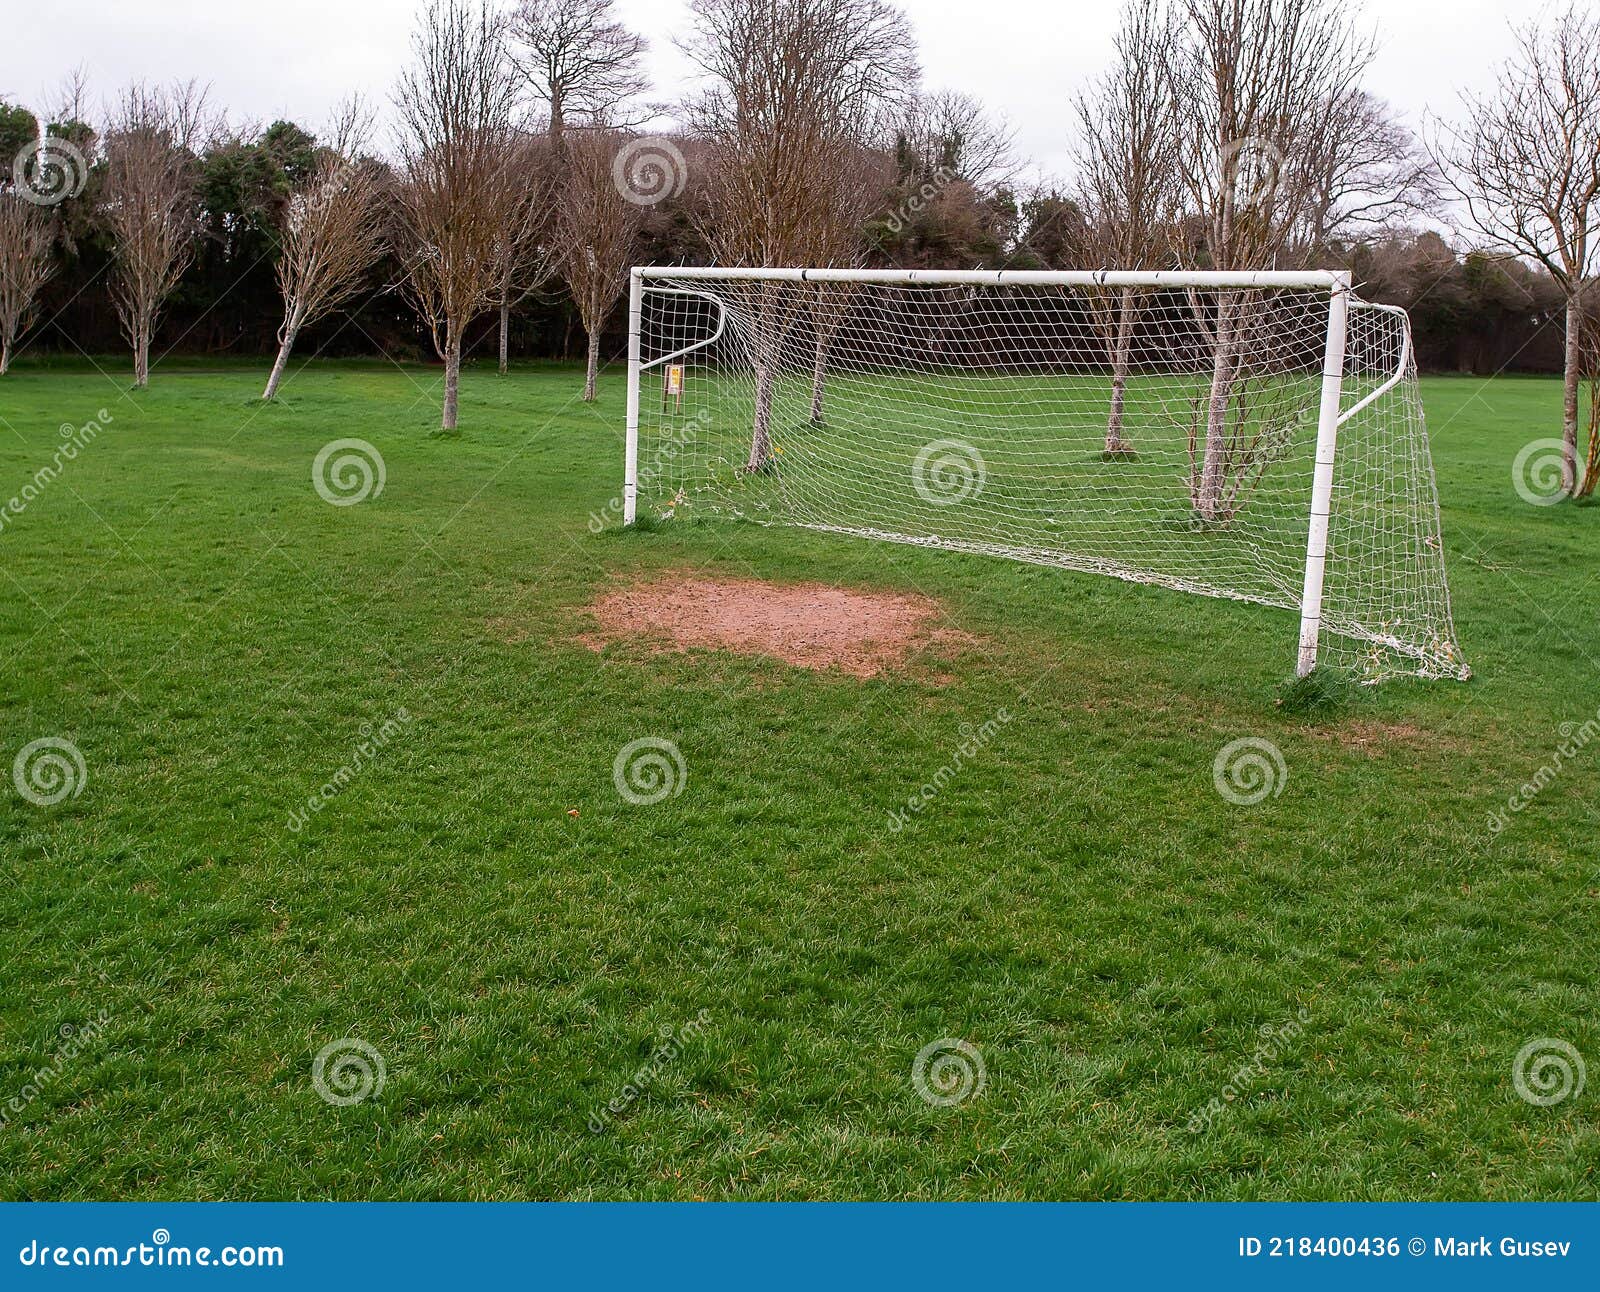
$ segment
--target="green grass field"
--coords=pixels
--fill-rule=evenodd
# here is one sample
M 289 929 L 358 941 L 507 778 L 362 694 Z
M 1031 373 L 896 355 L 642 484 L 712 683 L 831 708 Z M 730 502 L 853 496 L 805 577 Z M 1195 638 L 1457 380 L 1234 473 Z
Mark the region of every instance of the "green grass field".
M 1557 753 L 1600 703 L 1595 508 L 1529 506 L 1511 489 L 1511 459 L 1557 426 L 1558 384 L 1519 378 L 1425 381 L 1456 616 L 1471 683 L 1393 683 L 1316 717 L 1274 705 L 1294 649 L 1292 614 L 1004 561 L 733 522 L 590 533 L 620 480 L 622 379 L 608 371 L 598 407 L 583 407 L 570 369 L 466 374 L 460 437 L 437 437 L 438 373 L 373 365 L 311 366 L 267 408 L 257 368 L 162 367 L 145 393 L 94 370 L 22 366 L 0 382 L 0 496 L 20 491 L 74 428 L 109 413 L 97 437 L 0 530 L 0 772 L 33 740 L 56 736 L 82 752 L 80 793 L 41 807 L 0 781 L 0 1188 L 7 1198 L 1286 1198 L 1587 1198 L 1600 1193 L 1600 1081 L 1545 1107 L 1518 1097 L 1513 1067 L 1524 1045 L 1550 1037 L 1599 1064 L 1600 876 L 1593 797 L 1600 743 Z M 925 592 L 977 643 L 955 658 L 864 682 L 742 656 L 583 648 L 584 605 L 616 576 L 674 567 Z M 356 506 L 329 506 L 312 487 L 313 457 L 342 436 L 371 440 L 386 464 L 384 490 Z M 1288 769 L 1280 794 L 1252 807 L 1226 802 L 1212 783 L 1217 751 L 1243 736 L 1272 741 Z M 624 802 L 612 781 L 619 749 L 651 735 L 682 750 L 682 792 L 650 807 Z M 929 1104 L 911 1081 L 919 1050 L 949 1037 L 982 1056 L 984 1087 L 952 1107 Z M 316 1055 L 350 1037 L 382 1056 L 384 1085 L 348 1106 L 318 1095 Z M 890 816 L 1002 710 L 1010 717 L 902 830 Z M 1561 770 L 1521 811 L 1506 811 L 1519 786 L 1559 758 Z M 355 759 L 362 764 L 320 812 L 293 815 Z

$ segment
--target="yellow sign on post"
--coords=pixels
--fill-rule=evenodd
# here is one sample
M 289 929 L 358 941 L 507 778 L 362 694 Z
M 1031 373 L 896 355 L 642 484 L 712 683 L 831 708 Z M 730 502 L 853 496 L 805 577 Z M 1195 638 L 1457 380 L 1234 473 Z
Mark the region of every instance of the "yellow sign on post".
M 669 397 L 675 398 L 675 411 L 681 411 L 683 402 L 684 380 L 684 369 L 682 365 L 668 365 L 664 372 L 662 406 L 664 411 Z

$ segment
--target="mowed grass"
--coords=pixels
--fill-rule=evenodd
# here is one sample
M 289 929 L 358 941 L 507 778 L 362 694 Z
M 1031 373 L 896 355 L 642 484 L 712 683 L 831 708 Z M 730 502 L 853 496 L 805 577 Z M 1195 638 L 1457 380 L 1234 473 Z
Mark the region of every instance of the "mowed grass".
M 1586 746 L 1497 834 L 1488 820 L 1600 704 L 1596 509 L 1527 506 L 1511 488 L 1512 457 L 1556 426 L 1560 388 L 1551 380 L 1426 381 L 1458 628 L 1474 681 L 1391 684 L 1332 714 L 1296 717 L 1273 703 L 1293 650 L 1293 615 L 1021 564 L 753 524 L 668 524 L 646 534 L 589 531 L 619 486 L 622 379 L 609 370 L 597 407 L 576 403 L 579 374 L 556 367 L 466 374 L 460 437 L 437 438 L 437 372 L 314 364 L 264 408 L 256 369 L 159 368 L 147 393 L 91 370 L 23 367 L 0 382 L 0 495 L 20 491 L 62 442 L 58 428 L 112 415 L 97 439 L 0 532 L 0 773 L 31 740 L 69 739 L 88 768 L 80 794 L 48 808 L 0 793 L 0 1188 L 8 1198 L 1596 1198 L 1600 1083 L 1545 1108 L 1517 1096 L 1513 1061 L 1528 1042 L 1552 1037 L 1599 1064 L 1595 745 Z M 581 646 L 585 604 L 614 579 L 669 568 L 932 593 L 973 646 L 872 682 L 795 670 L 766 659 Z M 1242 736 L 1272 741 L 1288 769 L 1280 793 L 1252 807 L 1225 802 L 1212 782 L 1217 751 Z M 381 495 L 332 507 L 312 489 L 312 458 L 340 437 L 369 439 L 386 463 Z M 647 735 L 674 742 L 688 772 L 676 797 L 636 807 L 612 783 L 618 750 Z M 975 1046 L 987 1074 L 982 1090 L 952 1107 L 926 1103 L 911 1081 L 918 1051 L 946 1037 Z M 330 1105 L 312 1082 L 316 1054 L 349 1037 L 382 1055 L 385 1084 L 361 1103 Z M 290 815 L 376 740 L 383 745 L 300 830 Z M 943 788 L 897 832 L 890 813 L 936 778 Z M 640 1083 L 668 1027 L 683 1043 Z

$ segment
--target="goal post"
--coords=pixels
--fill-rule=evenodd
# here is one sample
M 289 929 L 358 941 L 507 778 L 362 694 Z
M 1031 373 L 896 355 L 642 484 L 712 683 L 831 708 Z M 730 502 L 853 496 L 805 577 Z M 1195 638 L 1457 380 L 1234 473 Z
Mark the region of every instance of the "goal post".
M 1331 285 L 1314 460 L 1305 569 L 1300 606 L 1301 616 L 1296 675 L 1305 677 L 1317 663 L 1329 527 L 1348 322 L 1349 279 L 1347 275 Z
M 807 268 L 636 267 L 630 274 L 624 524 L 648 506 L 660 514 L 742 518 L 1033 562 L 1292 610 L 1299 615 L 1296 672 L 1329 662 L 1371 680 L 1398 673 L 1466 678 L 1469 674 L 1453 635 L 1436 493 L 1406 312 L 1358 300 L 1347 273 L 1331 271 L 1024 271 Z M 640 399 L 644 383 L 670 374 L 674 399 Z
M 630 274 L 628 305 L 628 337 L 625 450 L 625 468 L 623 498 L 624 525 L 633 525 L 637 515 L 639 424 L 641 366 L 641 323 L 643 303 L 643 271 L 636 267 Z

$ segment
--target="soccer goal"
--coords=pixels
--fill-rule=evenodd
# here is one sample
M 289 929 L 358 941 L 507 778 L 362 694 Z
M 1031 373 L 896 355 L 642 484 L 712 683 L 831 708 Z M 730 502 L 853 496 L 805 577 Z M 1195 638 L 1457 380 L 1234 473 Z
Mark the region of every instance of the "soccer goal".
M 733 516 L 1050 565 L 1291 610 L 1299 615 L 1297 672 L 1332 663 L 1373 681 L 1399 672 L 1437 678 L 1469 676 L 1453 632 L 1433 473 L 1406 313 L 1355 298 L 1348 274 L 1328 272 L 1051 272 L 644 267 L 632 270 L 623 514 Z

